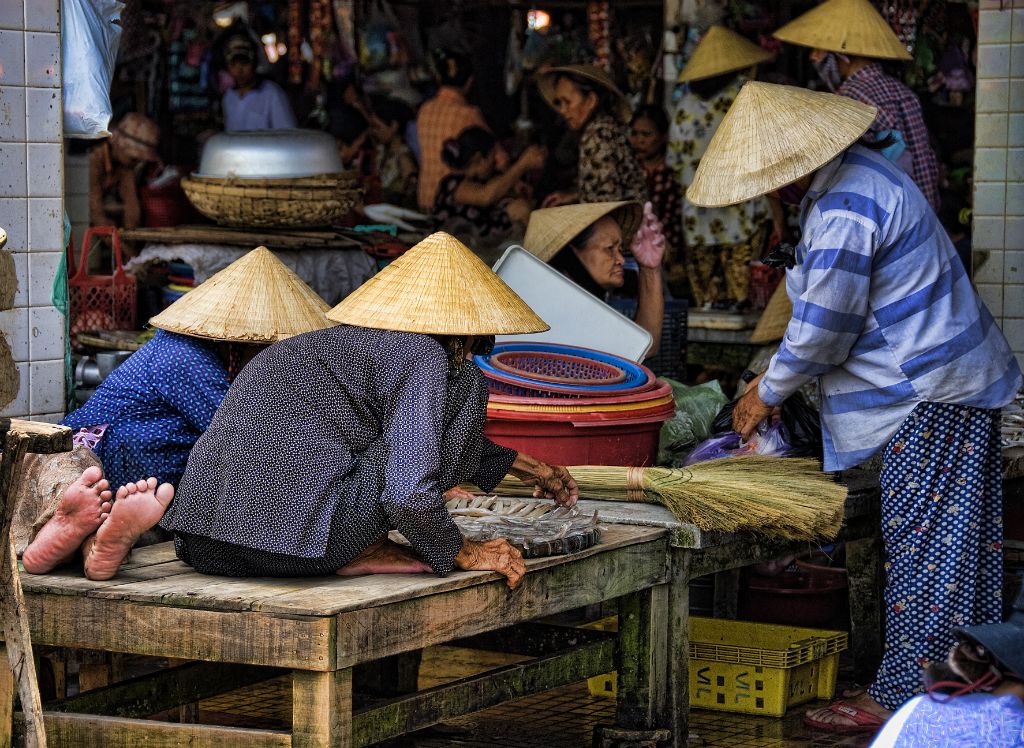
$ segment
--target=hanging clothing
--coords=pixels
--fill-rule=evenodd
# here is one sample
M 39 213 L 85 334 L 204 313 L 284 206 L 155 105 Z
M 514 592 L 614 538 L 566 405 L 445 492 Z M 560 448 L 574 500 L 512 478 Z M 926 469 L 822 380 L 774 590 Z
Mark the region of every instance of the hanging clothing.
M 262 79 L 242 96 L 236 88 L 229 89 L 223 94 L 222 102 L 225 131 L 297 128 L 297 122 L 287 96 L 281 87 L 272 81 L 266 79 Z
M 882 532 L 885 550 L 885 650 L 881 666 L 868 693 L 886 709 L 895 709 L 923 688 L 921 672 L 930 662 L 944 661 L 955 642 L 954 628 L 1001 622 L 1002 558 L 1002 476 L 998 410 L 931 402 L 918 403 L 883 451 L 880 484 L 882 499 Z
M 762 401 L 774 407 L 811 378 L 820 377 L 826 471 L 849 469 L 873 455 L 890 440 L 919 402 L 941 402 L 994 410 L 1010 402 L 1021 385 L 1021 371 L 1007 341 L 973 287 L 945 230 L 910 177 L 878 153 L 856 144 L 817 171 L 800 207 L 801 239 L 796 248 L 796 266 L 787 272 L 787 292 L 793 303 L 793 315 L 781 345 L 758 386 Z
M 906 144 L 912 160 L 911 176 L 933 209 L 938 211 L 940 205 L 938 161 L 930 143 L 928 130 L 924 122 L 920 101 L 914 92 L 897 79 L 885 73 L 880 63 L 872 63 L 851 74 L 835 91 L 841 95 L 858 100 L 878 108 L 878 113 L 870 131 L 879 134 L 889 130 L 898 130 Z
M 512 229 L 512 222 L 507 213 L 500 205 L 482 207 L 460 203 L 454 195 L 467 176 L 461 174 L 450 174 L 442 179 L 438 189 L 433 210 L 434 217 L 439 221 L 442 228 L 455 219 L 464 219 L 471 224 L 481 238 L 507 235 Z
M 230 385 L 228 371 L 218 355 L 216 342 L 159 330 L 151 341 L 134 353 L 108 376 L 84 405 L 66 416 L 61 424 L 93 436 L 99 431 L 99 439 L 90 446 L 102 464 L 105 476 L 114 489 L 126 483 L 153 476 L 161 482 L 179 483 L 192 447 L 208 426 Z
M 577 175 L 579 203 L 632 200 L 646 202 L 648 198 L 647 180 L 640 162 L 628 141 L 628 135 L 625 126 L 608 114 L 598 113 L 586 124 L 580 135 Z
M 482 436 L 488 394 L 479 369 L 469 361 L 450 377 L 448 356 L 440 344 L 428 335 L 341 326 L 294 337 L 273 345 L 254 358 L 237 378 L 207 432 L 197 442 L 174 501 L 160 524 L 175 533 L 180 557 L 201 572 L 235 575 L 314 575 L 332 573 L 390 530 L 398 529 L 439 576 L 451 572 L 463 537 L 444 506 L 443 492 L 469 479 L 488 492 L 503 478 L 516 456 L 516 451 L 497 446 Z

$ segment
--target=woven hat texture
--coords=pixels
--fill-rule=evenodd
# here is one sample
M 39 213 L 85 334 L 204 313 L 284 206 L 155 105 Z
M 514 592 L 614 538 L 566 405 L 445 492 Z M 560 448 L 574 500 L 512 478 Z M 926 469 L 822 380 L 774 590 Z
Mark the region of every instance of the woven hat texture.
M 630 120 L 632 113 L 630 105 L 625 95 L 621 92 L 607 73 L 598 66 L 575 64 L 549 68 L 539 78 L 537 84 L 539 92 L 548 105 L 557 110 L 555 103 L 555 94 L 556 80 L 559 73 L 567 73 L 575 75 L 590 81 L 610 91 L 615 95 L 617 103 L 616 108 L 611 114 L 618 117 L 621 122 L 626 123 Z
M 792 306 L 787 293 L 785 278 L 778 285 L 758 321 L 751 335 L 750 342 L 756 344 L 764 344 L 781 340 L 784 336 L 792 315 Z
M 638 201 L 615 201 L 613 202 L 583 203 L 536 210 L 531 213 L 523 244 L 524 248 L 543 261 L 548 262 L 579 234 L 596 221 L 609 214 L 619 223 L 623 234 L 623 245 L 628 247 L 642 220 L 642 207 Z
M 466 246 L 448 233 L 437 232 L 424 239 L 361 286 L 328 313 L 328 319 L 360 327 L 443 335 L 476 335 L 521 334 L 545 331 L 549 328 L 511 288 Z
M 706 33 L 697 46 L 678 78 L 678 82 L 700 80 L 735 71 L 739 71 L 772 59 L 773 54 L 725 27 L 715 24 Z
M 686 193 L 686 199 L 697 206 L 712 207 L 732 205 L 771 192 L 819 169 L 861 137 L 874 120 L 877 109 L 846 97 L 788 86 L 751 81 L 744 85 L 710 141 Z
M 325 315 L 329 307 L 307 284 L 264 247 L 258 247 L 237 260 L 180 298 L 150 320 L 150 324 L 161 329 L 202 338 L 245 343 L 271 343 L 303 333 L 332 326 Z
M 881 59 L 911 60 L 912 56 L 901 42 L 888 23 L 868 0 L 828 0 L 773 32 L 773 37 L 793 44 L 850 55 Z

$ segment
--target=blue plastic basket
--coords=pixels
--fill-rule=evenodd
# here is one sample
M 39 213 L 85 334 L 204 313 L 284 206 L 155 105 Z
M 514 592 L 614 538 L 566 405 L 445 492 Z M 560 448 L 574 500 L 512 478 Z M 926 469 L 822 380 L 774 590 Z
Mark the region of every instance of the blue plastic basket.
M 503 394 L 527 396 L 610 396 L 622 394 L 649 386 L 653 379 L 651 372 L 643 366 L 611 354 L 578 347 L 545 343 L 504 343 L 496 345 L 490 356 L 475 356 L 475 361 L 488 380 L 488 386 L 491 391 Z M 527 354 L 516 357 L 517 374 L 506 366 L 496 366 L 492 359 L 511 353 Z

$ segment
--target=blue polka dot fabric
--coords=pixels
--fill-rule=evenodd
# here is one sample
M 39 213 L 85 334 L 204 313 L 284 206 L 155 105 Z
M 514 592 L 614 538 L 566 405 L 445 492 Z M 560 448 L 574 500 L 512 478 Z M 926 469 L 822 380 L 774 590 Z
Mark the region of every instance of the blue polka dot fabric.
M 127 482 L 154 476 L 160 481 L 178 485 L 192 447 L 208 426 L 230 386 L 228 371 L 217 355 L 217 342 L 160 330 L 153 339 L 112 372 L 83 406 L 69 414 L 61 423 L 74 429 L 109 424 L 95 450 L 110 484 L 116 488 Z
M 1002 481 L 998 423 L 999 411 L 940 403 L 920 403 L 885 448 L 880 483 L 882 494 L 882 532 L 885 548 L 886 604 L 885 654 L 870 695 L 886 708 L 895 709 L 922 689 L 922 669 L 933 661 L 944 661 L 954 643 L 953 628 L 1000 622 L 1002 571 Z

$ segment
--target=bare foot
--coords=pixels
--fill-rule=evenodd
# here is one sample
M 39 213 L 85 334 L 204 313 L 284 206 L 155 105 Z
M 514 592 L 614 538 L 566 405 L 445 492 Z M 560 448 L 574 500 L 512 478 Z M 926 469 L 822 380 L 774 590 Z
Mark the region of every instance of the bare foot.
M 431 567 L 417 556 L 410 548 L 387 539 L 370 546 L 349 563 L 337 570 L 336 574 L 343 576 L 355 576 L 371 574 L 402 573 L 429 573 L 433 571 Z
M 157 485 L 157 480 L 152 477 L 147 480 L 127 484 L 118 489 L 109 515 L 96 532 L 95 539 L 85 556 L 85 574 L 90 580 L 105 580 L 112 578 L 138 538 L 161 519 L 174 495 L 174 487 L 167 483 Z
M 804 721 L 808 726 L 828 732 L 844 733 L 864 731 L 877 731 L 892 714 L 892 711 L 886 709 L 871 697 L 865 690 L 851 698 L 842 699 L 827 706 L 806 710 Z
M 26 572 L 33 574 L 44 574 L 71 560 L 85 539 L 93 533 L 106 519 L 111 508 L 109 484 L 98 467 L 93 466 L 86 469 L 81 476 L 65 489 L 55 514 L 40 530 L 23 554 L 22 560 Z

